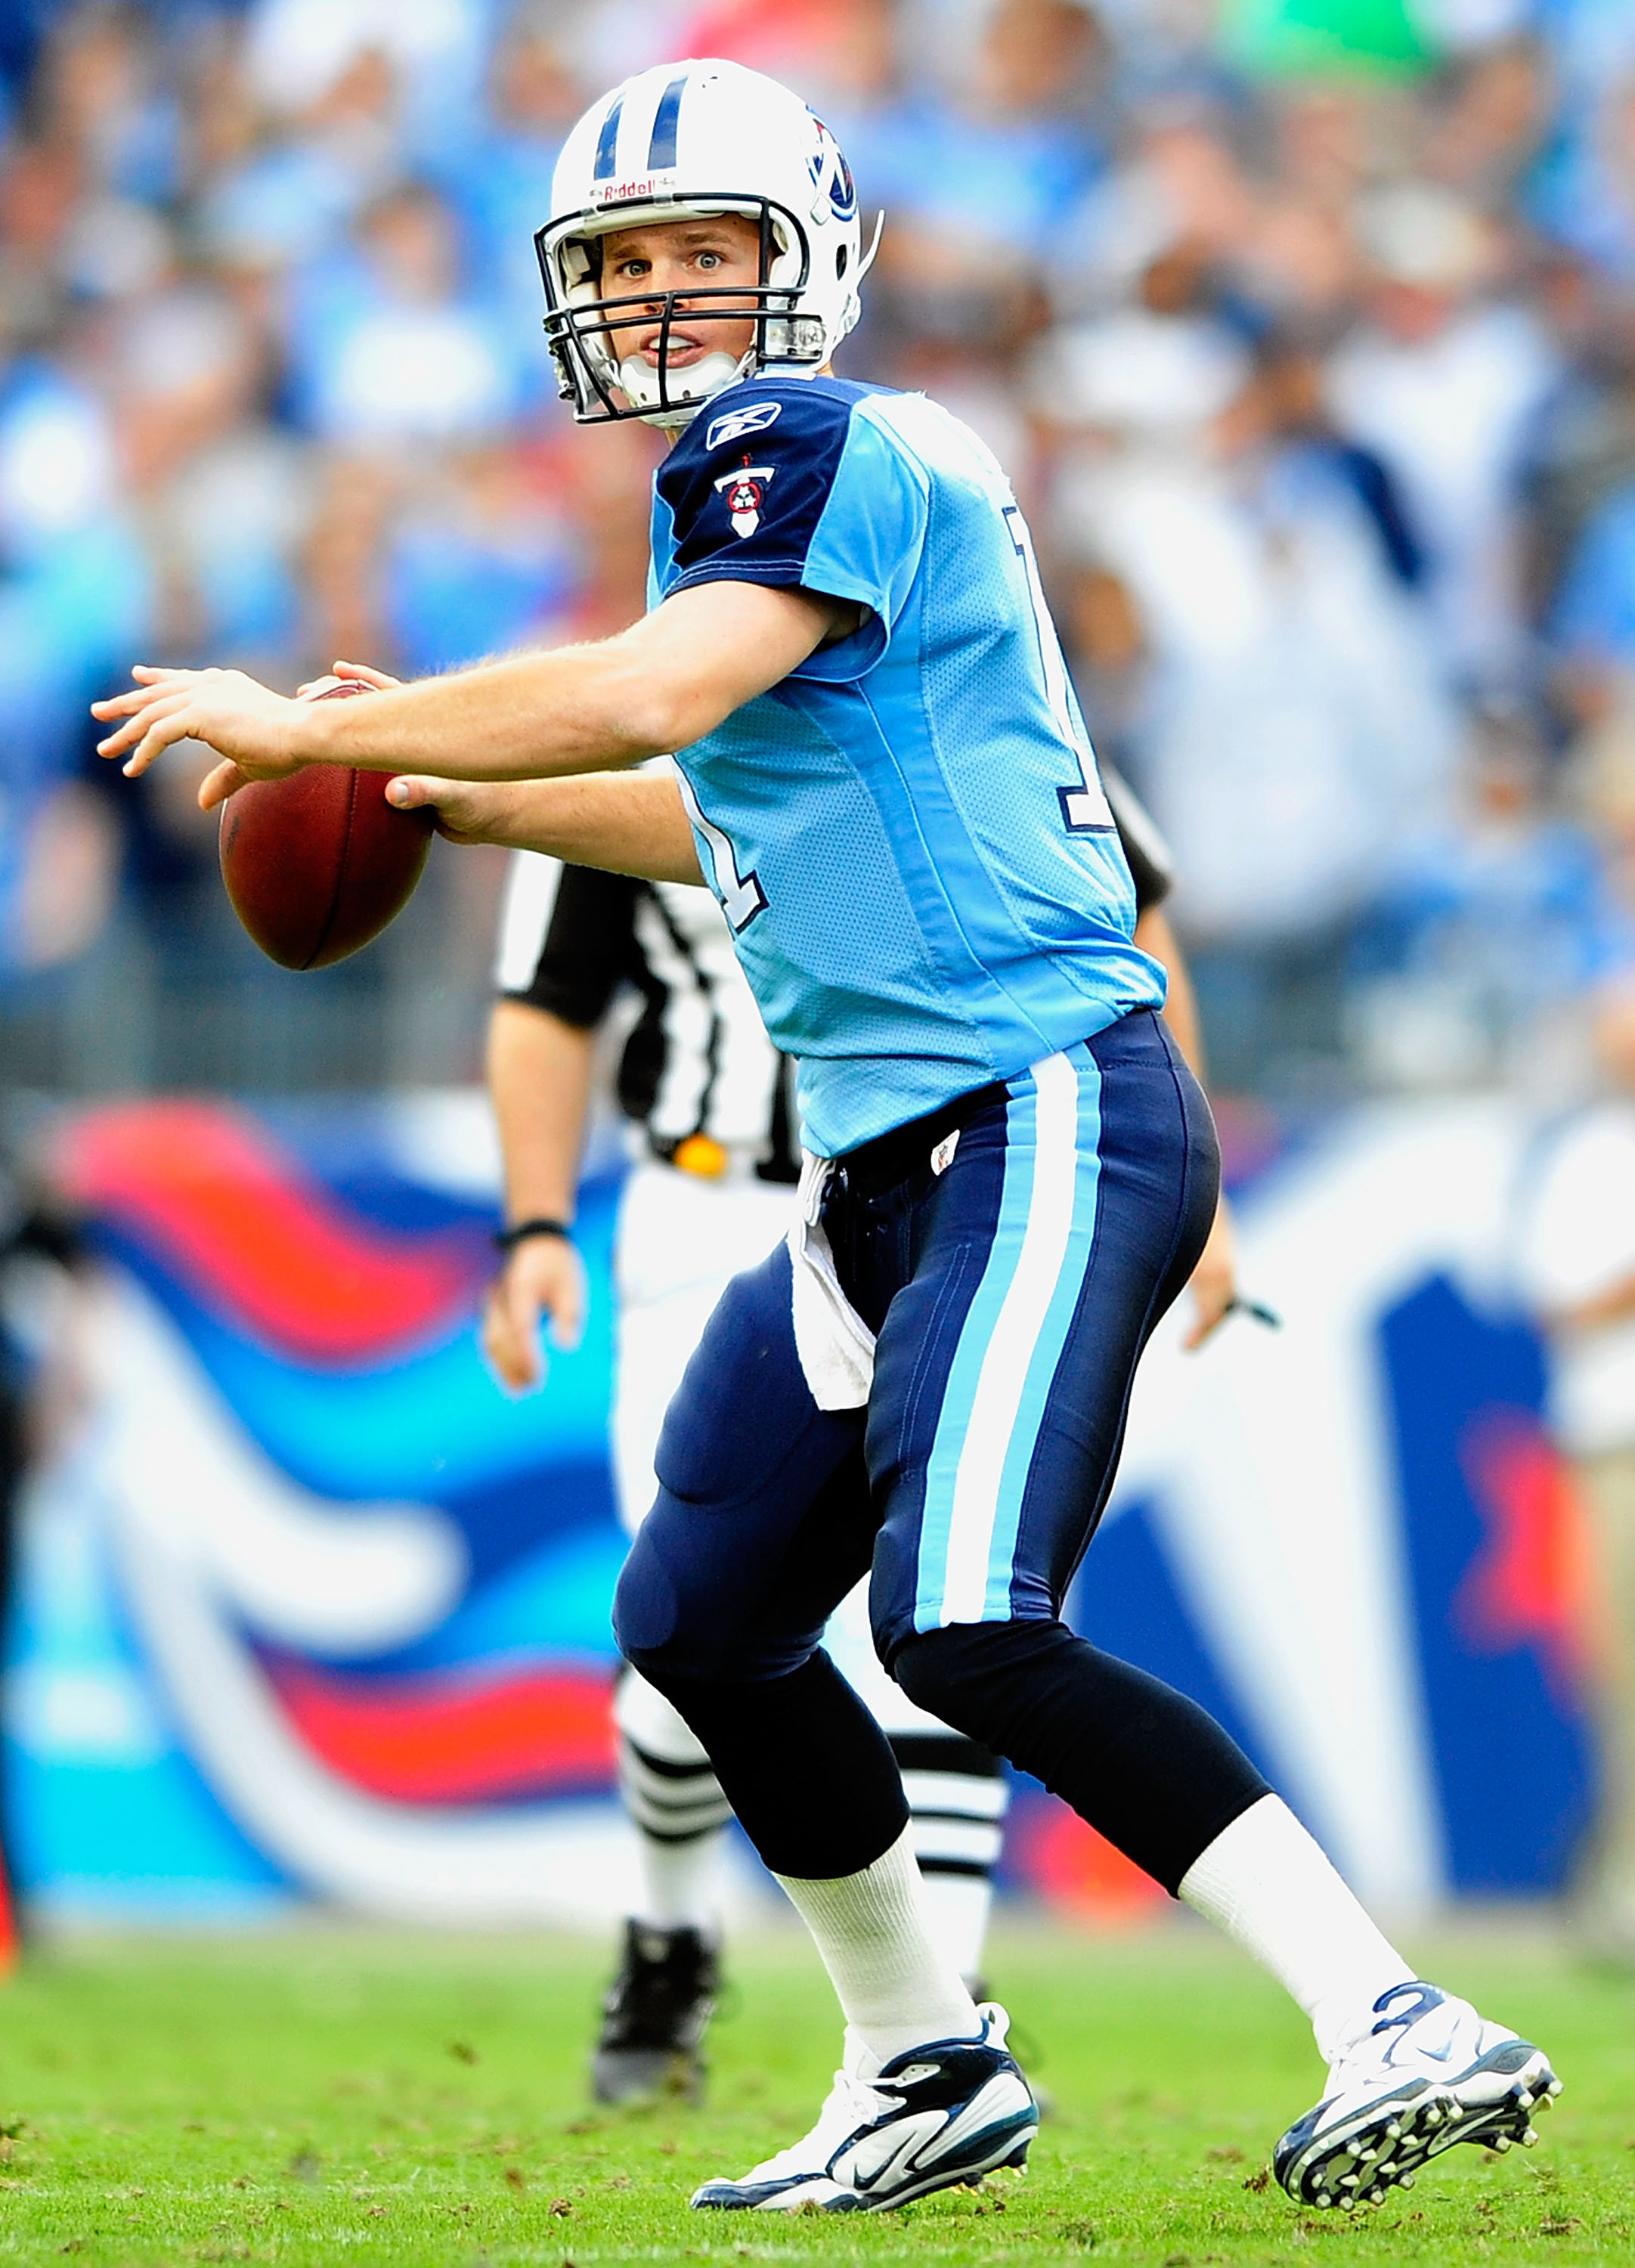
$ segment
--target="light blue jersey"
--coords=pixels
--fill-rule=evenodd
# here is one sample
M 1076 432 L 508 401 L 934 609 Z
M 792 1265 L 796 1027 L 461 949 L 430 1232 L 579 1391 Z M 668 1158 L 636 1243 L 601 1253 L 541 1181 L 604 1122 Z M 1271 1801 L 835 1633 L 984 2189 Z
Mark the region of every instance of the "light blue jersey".
M 860 602 L 869 618 L 677 757 L 704 869 L 721 901 L 771 1039 L 799 1063 L 799 1098 L 809 1147 L 834 1156 L 1101 1031 L 1134 1009 L 1163 1005 L 1163 970 L 1133 946 L 1134 891 L 1042 595 L 1027 528 L 998 462 L 966 426 L 924 398 L 829 379 L 760 379 L 733 387 L 699 414 L 658 475 L 653 530 L 654 599 L 711 580 L 756 581 Z

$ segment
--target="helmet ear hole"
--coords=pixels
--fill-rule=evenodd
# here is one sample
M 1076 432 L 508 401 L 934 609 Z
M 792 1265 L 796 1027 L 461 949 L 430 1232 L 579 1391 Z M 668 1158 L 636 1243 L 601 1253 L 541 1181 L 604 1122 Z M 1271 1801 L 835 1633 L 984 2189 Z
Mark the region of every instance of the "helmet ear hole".
M 849 247 L 843 244 L 837 247 L 836 258 L 836 272 L 837 280 L 844 277 L 848 265 Z

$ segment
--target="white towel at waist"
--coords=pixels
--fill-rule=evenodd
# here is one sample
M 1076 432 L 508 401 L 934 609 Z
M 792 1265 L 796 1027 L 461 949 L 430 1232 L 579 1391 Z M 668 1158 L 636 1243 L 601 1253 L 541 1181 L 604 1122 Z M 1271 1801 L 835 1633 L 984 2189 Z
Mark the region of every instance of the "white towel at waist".
M 786 1238 L 792 1260 L 793 1327 L 798 1353 L 807 1384 L 819 1408 L 829 1411 L 858 1408 L 867 1403 L 873 1380 L 876 1339 L 847 1299 L 838 1281 L 832 1251 L 821 1221 L 823 1199 L 836 1163 L 804 1151 L 797 1215 Z

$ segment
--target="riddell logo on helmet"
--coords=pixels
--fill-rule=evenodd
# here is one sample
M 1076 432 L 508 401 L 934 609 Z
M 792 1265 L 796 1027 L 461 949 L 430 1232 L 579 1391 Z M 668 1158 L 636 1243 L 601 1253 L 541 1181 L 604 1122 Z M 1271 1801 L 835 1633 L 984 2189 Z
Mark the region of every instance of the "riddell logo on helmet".
M 649 201 L 667 191 L 674 182 L 674 173 L 651 176 L 632 181 L 599 184 L 593 188 L 593 200 L 601 206 L 625 202 Z M 659 189 L 660 180 L 666 184 L 666 192 Z

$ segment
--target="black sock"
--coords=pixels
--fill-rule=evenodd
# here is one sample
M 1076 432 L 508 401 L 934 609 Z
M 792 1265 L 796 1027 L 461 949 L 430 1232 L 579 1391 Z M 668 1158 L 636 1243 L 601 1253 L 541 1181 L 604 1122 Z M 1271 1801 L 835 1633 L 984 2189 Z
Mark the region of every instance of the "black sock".
M 1246 1756 L 1201 1707 L 1153 1677 L 1094 1648 L 1057 1621 L 957 1624 L 910 1638 L 896 1653 L 893 1673 L 910 1699 L 1032 1774 L 1174 1895 L 1193 1861 L 1234 1818 L 1270 1790 Z

